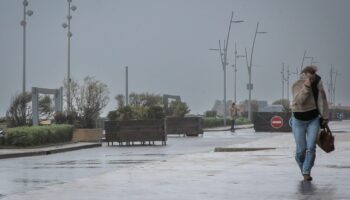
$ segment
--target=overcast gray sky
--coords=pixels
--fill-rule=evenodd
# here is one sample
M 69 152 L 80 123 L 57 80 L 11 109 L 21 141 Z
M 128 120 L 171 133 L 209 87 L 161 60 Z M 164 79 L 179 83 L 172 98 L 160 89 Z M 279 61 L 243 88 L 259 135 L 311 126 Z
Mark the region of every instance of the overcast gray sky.
M 281 78 L 280 73 L 282 61 L 294 71 L 300 66 L 304 50 L 308 50 L 308 56 L 312 56 L 319 62 L 318 67 L 325 83 L 327 81 L 331 63 L 340 74 L 337 81 L 336 102 L 345 105 L 350 105 L 349 85 L 350 41 L 350 1 L 342 0 L 168 0 L 73 0 L 73 4 L 79 8 L 73 13 L 72 25 L 71 70 L 72 77 L 81 81 L 86 76 L 94 76 L 109 86 L 111 100 L 105 112 L 116 107 L 115 94 L 124 93 L 124 66 L 129 65 L 130 91 L 180 95 L 190 106 L 193 114 L 200 113 L 212 108 L 215 99 L 223 99 L 223 74 L 218 54 L 207 49 L 218 47 L 218 40 L 226 37 L 231 10 L 235 13 L 235 19 L 241 19 L 246 21 L 240 24 L 233 24 L 229 49 L 229 63 L 233 64 L 234 41 L 237 43 L 239 53 L 243 53 L 245 48 L 251 48 L 256 23 L 260 21 L 260 30 L 269 32 L 257 37 L 253 63 L 254 99 L 273 101 L 281 97 Z M 51 88 L 58 88 L 67 74 L 67 41 L 66 32 L 61 25 L 67 18 L 67 0 L 29 0 L 28 8 L 34 11 L 34 15 L 28 18 L 27 37 L 27 91 L 33 86 Z M 22 0 L 0 0 L 0 116 L 4 116 L 12 96 L 22 91 L 22 29 L 20 25 L 23 15 Z M 241 59 L 238 63 L 238 101 L 247 99 L 248 93 L 246 89 L 247 75 L 245 60 Z M 228 99 L 233 99 L 233 70 L 231 66 L 227 71 L 228 77 L 227 85 Z M 295 80 L 296 76 L 292 75 L 291 80 Z

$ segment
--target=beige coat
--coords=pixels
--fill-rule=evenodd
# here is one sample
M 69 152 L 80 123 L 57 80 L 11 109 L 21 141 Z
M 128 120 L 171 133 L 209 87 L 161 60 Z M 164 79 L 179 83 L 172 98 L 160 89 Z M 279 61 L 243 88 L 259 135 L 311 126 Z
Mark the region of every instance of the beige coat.
M 310 111 L 316 109 L 316 106 L 314 98 L 311 87 L 306 87 L 303 83 L 307 80 L 307 76 L 305 74 L 301 74 L 300 79 L 293 84 L 292 89 L 293 96 L 292 107 L 292 112 L 303 112 Z M 325 91 L 321 79 L 318 85 L 319 94 L 318 101 L 318 105 L 321 117 L 325 119 L 329 119 L 329 111 L 328 104 Z
M 231 119 L 235 120 L 237 118 L 238 110 L 236 107 L 231 107 L 230 110 Z

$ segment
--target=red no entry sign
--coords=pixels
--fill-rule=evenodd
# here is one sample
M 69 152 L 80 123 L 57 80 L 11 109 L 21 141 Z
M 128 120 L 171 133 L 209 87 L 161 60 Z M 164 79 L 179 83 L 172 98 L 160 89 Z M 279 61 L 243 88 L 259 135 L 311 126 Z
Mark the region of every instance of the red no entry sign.
M 283 118 L 279 116 L 275 116 L 271 118 L 271 126 L 276 129 L 278 129 L 282 127 L 284 123 L 283 120 Z

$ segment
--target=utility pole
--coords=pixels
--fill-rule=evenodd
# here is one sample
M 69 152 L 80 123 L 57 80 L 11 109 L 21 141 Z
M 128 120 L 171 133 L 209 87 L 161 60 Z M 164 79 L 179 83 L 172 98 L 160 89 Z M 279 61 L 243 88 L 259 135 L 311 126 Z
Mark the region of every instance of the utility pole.
M 335 71 L 333 66 L 331 63 L 330 75 L 329 73 L 330 77 L 330 80 L 328 81 L 327 82 L 329 98 L 329 103 L 331 106 L 335 106 L 336 105 L 335 98 L 336 84 L 337 76 L 340 74 L 336 71 Z
M 298 80 L 300 75 L 298 67 L 297 67 L 295 72 L 290 73 L 296 75 L 296 80 Z
M 33 15 L 33 11 L 31 10 L 27 10 L 27 7 L 29 4 L 27 0 L 24 0 L 23 3 L 23 19 L 20 24 L 23 28 L 23 69 L 22 86 L 22 92 L 23 96 L 25 95 L 26 87 L 26 32 L 27 20 L 27 16 L 31 16 Z
M 235 72 L 234 77 L 234 101 L 236 104 L 237 100 L 237 59 L 242 58 L 247 56 L 243 55 L 238 55 L 236 42 L 235 44 L 234 59 L 235 64 L 231 66 L 234 68 L 234 74 Z
M 253 63 L 253 56 L 255 43 L 257 34 L 264 34 L 268 32 L 262 32 L 258 31 L 259 26 L 259 22 L 257 22 L 256 30 L 254 36 L 251 52 L 250 57 L 250 61 L 249 65 L 247 60 L 247 62 L 248 74 L 249 78 L 247 86 L 248 91 L 249 89 L 248 110 L 248 117 L 251 122 L 252 120 L 252 116 L 251 99 L 251 93 L 253 89 L 252 79 L 252 75 L 251 71 Z M 246 55 L 247 57 L 247 53 L 246 51 Z
M 221 42 L 219 39 L 219 49 L 208 49 L 210 50 L 214 50 L 219 51 L 220 55 L 221 63 L 223 68 L 223 72 L 224 78 L 223 77 L 224 93 L 224 115 L 224 126 L 226 126 L 227 122 L 227 109 L 226 90 L 226 71 L 228 63 L 227 60 L 227 54 L 229 42 L 231 27 L 232 23 L 239 23 L 243 22 L 243 20 L 239 20 L 233 21 L 234 13 L 232 10 L 230 21 L 226 38 L 224 41 L 223 47 L 221 46 Z
M 71 71 L 70 73 L 71 67 L 70 68 L 71 60 L 71 39 L 72 35 L 71 28 L 71 22 L 72 18 L 71 11 L 75 11 L 77 8 L 77 6 L 73 5 L 71 5 L 72 1 L 73 0 L 67 0 L 68 4 L 68 8 L 67 23 L 63 23 L 62 26 L 63 28 L 67 28 L 67 37 L 68 43 L 67 48 L 68 46 L 67 57 L 67 78 L 68 83 L 67 88 L 67 110 L 70 111 L 71 111 L 71 103 L 72 105 L 71 96 Z
M 282 78 L 282 94 L 281 105 L 283 105 L 284 95 L 284 86 L 285 88 L 284 83 L 285 81 L 284 70 L 285 72 L 284 67 L 284 63 L 282 63 L 282 68 L 281 72 Z
M 335 72 L 334 80 L 333 91 L 333 101 L 335 107 L 336 105 L 335 96 L 336 92 L 335 94 L 336 88 L 336 82 L 338 74 L 339 73 Z
M 129 99 L 128 84 L 128 66 L 126 66 L 125 69 L 125 104 L 127 107 L 129 103 Z
M 286 78 L 287 84 L 287 99 L 289 103 L 290 97 L 289 93 L 290 89 L 290 75 L 291 77 L 290 68 L 288 64 L 287 69 L 287 80 Z
M 330 79 L 329 92 L 330 92 L 329 96 L 331 107 L 333 104 L 333 67 L 331 63 L 330 75 Z
M 313 57 L 306 56 L 307 52 L 305 49 L 304 54 L 302 59 L 301 68 L 300 66 L 300 71 L 304 70 L 303 69 L 305 59 L 313 59 Z M 311 63 L 312 65 L 312 60 Z

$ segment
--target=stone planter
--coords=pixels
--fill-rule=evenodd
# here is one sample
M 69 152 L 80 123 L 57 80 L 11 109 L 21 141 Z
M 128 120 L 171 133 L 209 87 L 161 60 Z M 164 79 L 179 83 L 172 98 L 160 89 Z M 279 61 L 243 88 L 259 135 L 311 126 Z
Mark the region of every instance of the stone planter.
M 102 129 L 74 129 L 73 133 L 72 142 L 100 142 L 102 138 L 103 134 L 103 133 Z

